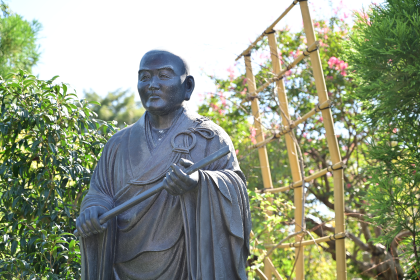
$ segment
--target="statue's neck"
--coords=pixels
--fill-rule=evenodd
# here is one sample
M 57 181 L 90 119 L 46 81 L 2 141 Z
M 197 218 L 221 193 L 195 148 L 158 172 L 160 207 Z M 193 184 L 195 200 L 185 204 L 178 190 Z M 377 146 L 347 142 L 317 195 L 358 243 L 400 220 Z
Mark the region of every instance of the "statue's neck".
M 150 123 L 153 128 L 160 129 L 166 129 L 172 126 L 173 123 L 182 112 L 185 108 L 181 107 L 176 110 L 172 111 L 168 114 L 164 115 L 157 115 L 150 112 L 148 112 L 149 116 L 148 117 Z

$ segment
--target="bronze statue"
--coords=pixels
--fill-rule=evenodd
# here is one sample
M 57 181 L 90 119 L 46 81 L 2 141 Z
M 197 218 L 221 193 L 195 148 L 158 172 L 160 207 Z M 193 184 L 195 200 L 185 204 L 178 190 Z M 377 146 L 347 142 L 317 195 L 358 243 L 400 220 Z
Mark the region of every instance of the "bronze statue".
M 76 226 L 79 233 L 82 258 L 82 279 L 122 279 L 246 279 L 245 265 L 249 252 L 249 236 L 251 228 L 250 212 L 245 177 L 240 169 L 232 142 L 224 130 L 208 119 L 188 110 L 183 101 L 189 100 L 194 89 L 194 79 L 189 73 L 187 64 L 178 56 L 166 51 L 154 50 L 145 54 L 141 60 L 138 76 L 138 89 L 142 103 L 147 111 L 136 123 L 116 133 L 107 143 L 93 174 L 89 190 L 82 203 L 80 215 L 77 219 Z M 103 225 L 99 223 L 98 217 L 133 197 L 146 191 L 163 181 L 164 189 L 122 213 Z M 225 146 L 229 147 L 230 153 L 201 170 L 188 175 L 184 172 L 186 168 Z

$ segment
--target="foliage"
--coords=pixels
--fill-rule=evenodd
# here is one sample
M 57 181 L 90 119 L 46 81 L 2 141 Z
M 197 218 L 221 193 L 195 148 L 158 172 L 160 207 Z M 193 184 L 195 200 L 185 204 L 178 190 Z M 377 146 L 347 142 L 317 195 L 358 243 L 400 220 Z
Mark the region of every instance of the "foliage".
M 104 97 L 99 96 L 96 92 L 85 92 L 85 99 L 89 101 L 95 101 L 100 103 L 100 105 L 92 105 L 92 110 L 97 114 L 99 119 L 107 121 L 117 121 L 120 128 L 134 123 L 142 116 L 145 111 L 142 106 L 140 101 L 135 102 L 135 94 L 128 95 L 128 90 L 120 91 L 122 90 L 117 90 L 113 92 L 110 92 Z
M 351 29 L 344 19 L 347 15 L 340 14 L 339 9 L 335 9 L 336 15 L 327 21 L 314 21 L 316 34 L 321 41 L 320 55 L 329 96 L 335 106 L 331 109 L 334 120 L 341 156 L 347 167 L 344 173 L 344 180 L 348 238 L 346 244 L 348 259 L 348 278 L 360 278 L 395 279 L 386 273 L 389 269 L 388 264 L 398 266 L 398 262 L 389 262 L 378 266 L 388 254 L 381 244 L 372 244 L 368 242 L 374 232 L 376 237 L 381 234 L 377 228 L 364 221 L 365 212 L 363 206 L 367 201 L 361 198 L 361 194 L 367 186 L 363 172 L 368 163 L 365 156 L 367 133 L 369 129 L 362 126 L 357 114 L 361 111 L 361 106 L 356 98 L 348 93 L 357 91 L 358 85 L 349 75 L 348 68 L 349 64 L 345 61 L 343 45 L 348 37 L 347 30 Z M 207 94 L 206 103 L 200 106 L 199 113 L 207 116 L 220 125 L 230 134 L 238 153 L 241 168 L 247 176 L 254 231 L 259 240 L 275 244 L 294 231 L 293 212 L 290 207 L 290 201 L 293 201 L 293 192 L 287 192 L 274 195 L 270 198 L 266 195 L 256 196 L 255 188 L 261 189 L 263 185 L 257 152 L 247 147 L 256 141 L 255 129 L 252 124 L 250 102 L 246 102 L 247 93 L 244 67 L 240 63 L 228 68 L 228 77 L 211 77 L 218 88 L 216 92 Z M 327 174 L 312 182 L 307 190 L 306 219 L 307 227 L 314 237 L 327 236 L 335 232 L 333 218 L 334 200 L 331 173 Z M 322 117 L 318 114 L 306 121 L 295 129 L 295 135 L 304 156 L 305 166 L 305 177 L 332 164 L 327 147 Z M 284 78 L 292 120 L 302 116 L 314 108 L 318 101 L 309 59 L 305 59 L 293 69 L 287 72 Z M 318 245 L 323 251 L 319 253 L 315 247 L 305 248 L 305 274 L 308 279 L 318 279 L 319 274 L 325 279 L 335 279 L 335 242 L 328 242 Z M 270 163 L 273 187 L 281 187 L 289 185 L 292 181 L 284 139 L 272 142 L 266 146 Z M 265 135 L 269 136 L 281 128 L 281 118 L 274 83 L 261 93 L 258 99 Z M 287 28 L 277 32 L 279 55 L 283 68 L 294 60 L 306 47 L 304 32 L 292 32 Z M 272 77 L 270 55 L 267 39 L 257 45 L 251 56 L 257 88 L 265 83 L 268 78 Z M 277 249 L 271 256 L 274 264 L 282 275 L 289 276 L 292 270 L 295 254 L 294 249 L 288 250 Z M 270 199 L 274 201 L 274 209 L 269 209 L 273 215 L 266 215 L 267 206 L 266 201 Z M 251 257 L 254 266 L 263 265 Z
M 0 118 L 0 234 L 2 238 L 0 242 L 0 274 L 3 279 L 56 279 L 80 279 L 80 255 L 78 241 L 71 233 L 75 228 L 75 221 L 82 198 L 86 192 L 93 169 L 99 159 L 102 148 L 114 129 L 113 124 L 93 119 L 95 115 L 86 100 L 76 100 L 77 96 L 73 93 L 69 93 L 65 84 L 54 84 L 55 77 L 47 81 L 39 80 L 21 70 L 15 74 L 10 74 L 0 80 L 0 103 L 1 107 Z
M 401 233 L 407 232 L 401 246 L 391 251 L 394 258 L 400 258 L 406 267 L 407 279 L 417 279 L 420 275 L 420 169 L 419 165 L 420 159 L 420 57 L 418 53 L 420 49 L 420 1 L 387 0 L 383 5 L 373 5 L 368 12 L 357 14 L 357 21 L 348 46 L 348 59 L 352 65 L 352 76 L 360 86 L 352 95 L 364 104 L 361 117 L 366 126 L 371 128 L 371 143 L 368 154 L 372 163 L 366 171 L 369 187 L 365 196 L 370 203 L 366 208 L 371 217 L 370 221 L 382 228 L 383 234 L 372 240 L 393 247 L 394 238 Z
M 34 20 L 31 22 L 24 20 L 22 16 L 10 12 L 7 5 L 2 0 L 1 3 L 2 15 L 0 15 L 0 75 L 4 76 L 6 74 L 19 69 L 23 69 L 30 72 L 32 68 L 39 60 L 40 52 L 36 43 L 38 35 L 42 27 L 38 21 Z

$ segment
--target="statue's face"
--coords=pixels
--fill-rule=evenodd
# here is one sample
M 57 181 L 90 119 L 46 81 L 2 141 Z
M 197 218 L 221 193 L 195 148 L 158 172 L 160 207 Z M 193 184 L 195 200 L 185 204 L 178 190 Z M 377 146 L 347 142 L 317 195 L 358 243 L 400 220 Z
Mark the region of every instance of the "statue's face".
M 194 79 L 190 76 L 186 76 L 184 65 L 180 58 L 168 52 L 150 52 L 143 57 L 140 63 L 138 78 L 138 90 L 143 106 L 150 112 L 159 115 L 165 115 L 181 107 L 184 100 L 189 100 L 194 87 Z

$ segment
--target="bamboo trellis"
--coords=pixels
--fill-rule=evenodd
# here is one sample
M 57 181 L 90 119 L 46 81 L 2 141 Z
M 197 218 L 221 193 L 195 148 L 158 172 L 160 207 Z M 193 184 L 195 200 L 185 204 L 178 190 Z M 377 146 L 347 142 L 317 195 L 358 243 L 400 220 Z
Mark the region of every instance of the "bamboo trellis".
M 294 247 L 301 248 L 322 242 L 335 240 L 336 250 L 336 278 L 340 280 L 347 280 L 345 245 L 344 195 L 343 184 L 343 171 L 344 165 L 342 161 L 334 128 L 334 124 L 330 108 L 331 103 L 328 97 L 323 71 L 318 50 L 319 44 L 315 39 L 314 27 L 309 10 L 307 0 L 294 0 L 290 6 L 244 51 L 235 59 L 237 60 L 244 56 L 248 91 L 247 101 L 251 101 L 251 108 L 254 119 L 254 126 L 256 130 L 257 143 L 248 148 L 258 150 L 264 189 L 259 191 L 275 193 L 294 190 L 295 218 L 295 233 L 283 240 L 284 241 L 295 236 L 295 243 L 263 244 L 266 248 L 271 250 L 265 254 L 264 265 L 264 273 L 257 268 L 256 273 L 263 279 L 272 279 L 273 273 L 277 280 L 282 278 L 271 262 L 269 256 L 274 249 Z M 333 235 L 307 241 L 303 241 L 303 234 L 305 230 L 304 213 L 305 189 L 302 181 L 308 182 L 326 174 L 328 172 L 333 173 L 335 216 L 335 234 Z M 303 162 L 299 162 L 297 143 L 293 133 L 294 128 L 318 112 L 322 114 L 328 147 L 333 164 L 327 168 L 319 171 L 308 177 L 303 177 Z M 292 122 L 290 118 L 287 97 L 283 77 L 287 71 L 293 68 L 306 56 L 310 57 L 319 102 L 317 106 L 298 120 Z M 298 3 L 300 7 L 308 46 L 305 51 L 283 70 L 279 60 L 274 27 Z M 270 142 L 282 136 L 285 138 L 292 175 L 293 183 L 288 186 L 273 189 L 266 145 Z M 262 129 L 257 95 L 275 81 L 282 118 L 283 129 L 265 139 Z M 257 90 L 251 64 L 251 51 L 266 35 L 268 39 L 274 76 Z M 295 280 L 304 280 L 304 253 L 295 251 Z

